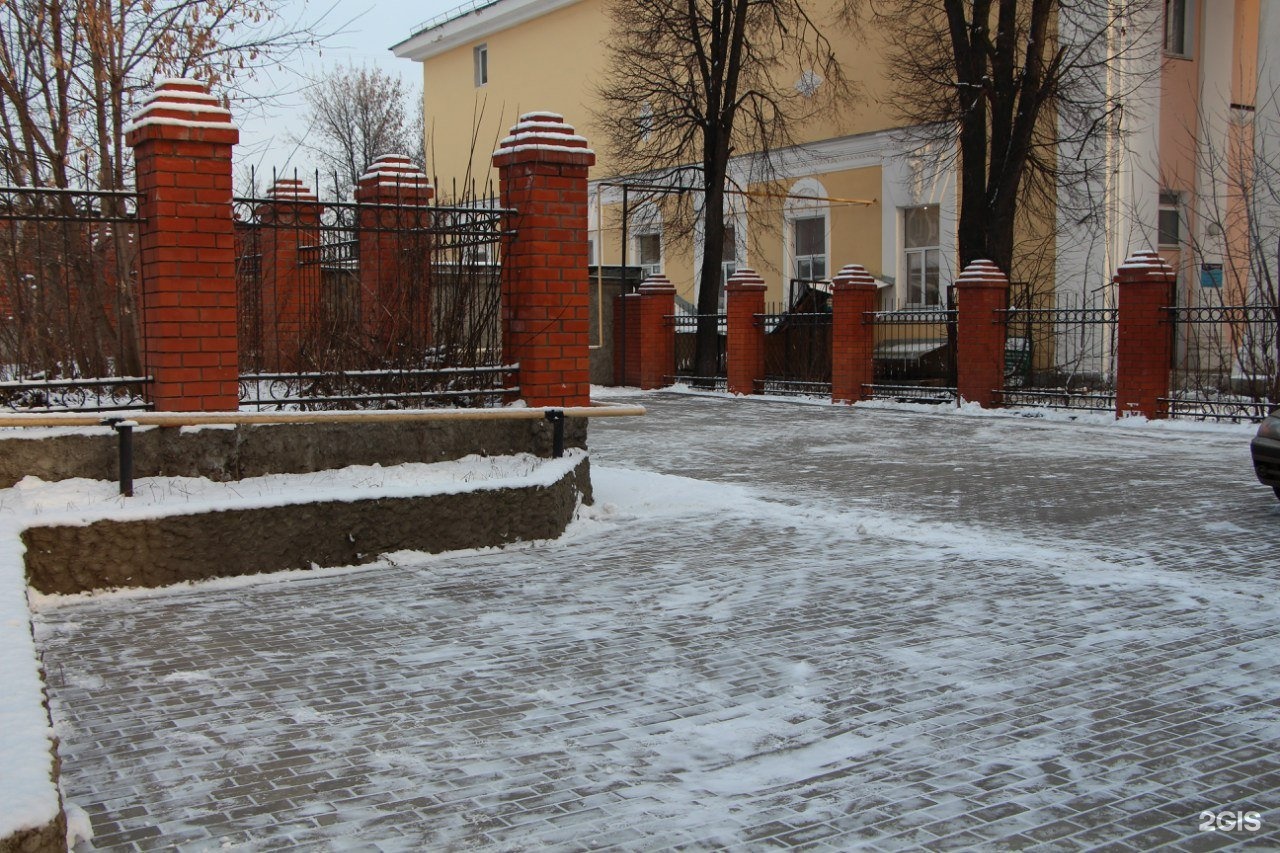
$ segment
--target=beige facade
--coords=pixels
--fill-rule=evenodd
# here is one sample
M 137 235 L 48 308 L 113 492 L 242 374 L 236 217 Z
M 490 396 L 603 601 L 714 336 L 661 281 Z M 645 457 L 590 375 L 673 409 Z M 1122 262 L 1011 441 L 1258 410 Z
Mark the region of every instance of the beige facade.
M 1215 146 L 1239 162 L 1253 150 L 1254 122 L 1242 123 L 1237 106 L 1259 100 L 1259 45 L 1280 23 L 1255 0 L 1171 0 L 1153 5 L 1146 32 L 1166 43 L 1147 53 L 1160 65 L 1131 110 L 1127 135 L 1104 141 L 1109 168 L 1096 193 L 1105 211 L 1089 231 L 1046 210 L 1044 233 L 1052 238 L 1044 274 L 1056 289 L 1083 293 L 1107 285 L 1116 266 L 1133 251 L 1157 247 L 1181 269 L 1185 288 L 1198 283 L 1197 267 L 1212 254 L 1230 268 L 1242 266 L 1238 247 L 1248 242 L 1236 215 L 1219 216 L 1228 226 L 1210 233 L 1205 198 L 1225 212 L 1244 204 L 1216 182 L 1204 150 Z M 886 285 L 885 296 L 902 305 L 936 305 L 956 271 L 956 175 L 936 168 L 941 153 L 912 152 L 886 106 L 885 69 L 873 35 L 852 36 L 828 21 L 826 28 L 850 78 L 864 88 L 864 98 L 798 133 L 800 145 L 777 158 L 775 179 L 731 200 L 736 246 L 732 263 L 757 269 L 769 285 L 768 300 L 783 303 L 791 278 L 828 278 L 845 263 L 860 263 Z M 523 111 L 556 111 L 596 145 L 602 159 L 593 171 L 592 228 L 594 263 L 617 264 L 623 260 L 620 181 L 602 151 L 604 134 L 593 118 L 610 25 L 604 0 L 477 0 L 420 27 L 394 51 L 423 65 L 428 157 L 446 199 L 453 180 L 490 181 L 489 155 Z M 701 249 L 698 235 L 677 235 L 661 229 L 661 203 L 631 194 L 628 198 L 626 261 L 631 265 L 651 262 L 676 285 L 680 299 L 695 302 Z M 817 19 L 830 14 L 833 0 L 814 0 Z M 1150 74 L 1151 68 L 1126 68 L 1123 73 Z
M 863 86 L 864 98 L 799 130 L 800 148 L 782 153 L 772 182 L 745 183 L 746 193 L 729 199 L 736 244 L 731 266 L 752 266 L 767 280 L 769 302 L 783 303 L 792 277 L 827 279 L 845 263 L 860 263 L 888 284 L 904 275 L 902 209 L 931 204 L 941 238 L 930 257 L 939 277 L 950 272 L 954 253 L 954 179 L 929 176 L 906 156 L 893 122 L 878 104 L 883 78 L 879 55 L 867 41 L 853 39 L 829 21 L 826 26 L 845 65 L 847 77 Z M 597 145 L 600 160 L 593 172 L 592 222 L 593 262 L 612 265 L 623 260 L 622 196 L 621 181 L 602 150 L 604 133 L 595 120 L 596 86 L 603 73 L 610 24 L 604 0 L 500 0 L 430 24 L 396 48 L 396 54 L 422 62 L 428 155 L 447 199 L 453 176 L 470 176 L 482 187 L 490 180 L 489 154 L 523 111 L 554 110 Z M 652 260 L 655 232 L 661 256 L 654 265 L 674 283 L 682 301 L 695 303 L 701 250 L 699 234 L 677 236 L 661 229 L 663 199 L 628 191 L 626 259 L 629 266 Z M 814 4 L 820 19 L 835 5 L 829 0 Z M 800 224 L 803 255 L 797 252 L 796 220 L 822 220 Z

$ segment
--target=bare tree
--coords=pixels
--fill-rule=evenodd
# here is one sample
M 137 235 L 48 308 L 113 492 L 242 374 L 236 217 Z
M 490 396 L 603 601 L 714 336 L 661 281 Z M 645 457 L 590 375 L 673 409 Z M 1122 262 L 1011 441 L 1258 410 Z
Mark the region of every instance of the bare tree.
M 307 131 L 294 140 L 314 156 L 318 164 L 334 183 L 330 190 L 334 198 L 347 198 L 361 175 L 378 155 L 403 152 L 423 164 L 424 134 L 420 99 L 408 90 L 403 80 L 376 68 L 348 65 L 336 68 L 321 78 L 305 95 L 308 111 Z
M 1124 133 L 1128 100 L 1159 71 L 1160 40 L 1152 36 L 1161 19 L 1157 0 L 843 0 L 844 11 L 853 22 L 867 23 L 890 48 L 887 65 L 896 115 L 914 128 L 920 142 L 950 146 L 958 159 L 960 186 L 958 237 L 960 266 L 985 257 L 1007 272 L 1013 268 L 1019 219 L 1072 207 L 1088 217 L 1092 200 L 1081 197 L 1106 164 L 1100 141 Z
M 124 142 L 122 130 L 158 77 L 197 77 L 224 89 L 268 63 L 281 62 L 317 40 L 316 24 L 300 26 L 278 15 L 278 0 L 14 0 L 0 4 L 0 181 L 10 186 L 83 190 L 125 190 L 132 174 L 132 157 Z M 18 315 L 2 334 L 47 343 L 17 348 L 1 341 L 10 356 L 21 349 L 23 362 L 48 376 L 138 372 L 140 365 L 136 335 L 135 241 L 127 224 L 127 194 L 63 194 L 13 196 L 6 212 L 23 221 L 6 230 L 8 242 L 0 251 L 26 260 L 25 269 L 10 263 L 0 281 L 0 288 Z
M 5 148 L 0 160 L 6 182 L 15 185 L 120 189 L 132 168 L 123 141 L 123 128 L 138 106 L 137 100 L 161 76 L 196 76 L 215 86 L 227 87 L 264 65 L 285 61 L 323 38 L 317 21 L 302 25 L 281 17 L 277 0 L 18 0 L 0 5 L 0 142 Z
M 630 181 L 658 186 L 684 186 L 694 191 L 663 207 L 677 213 L 670 235 L 692 235 L 699 223 L 705 234 L 697 307 L 699 315 L 695 361 L 698 375 L 713 375 L 715 366 L 717 323 L 706 316 L 717 312 L 730 162 L 734 155 L 754 155 L 749 160 L 758 178 L 768 175 L 772 152 L 793 142 L 793 132 L 803 121 L 830 109 L 850 91 L 830 44 L 803 0 L 614 0 L 610 8 L 613 25 L 597 123 L 604 136 L 613 167 Z
M 1190 216 L 1180 213 L 1178 226 L 1195 223 L 1185 234 L 1165 235 L 1182 239 L 1191 260 L 1188 307 L 1209 309 L 1199 323 L 1181 322 L 1177 344 L 1178 376 L 1188 391 L 1225 400 L 1280 402 L 1280 152 L 1274 147 L 1280 127 L 1280 90 L 1260 85 L 1251 104 L 1221 104 L 1218 110 L 1202 107 L 1197 118 L 1196 161 L 1201 175 L 1196 194 L 1185 199 Z

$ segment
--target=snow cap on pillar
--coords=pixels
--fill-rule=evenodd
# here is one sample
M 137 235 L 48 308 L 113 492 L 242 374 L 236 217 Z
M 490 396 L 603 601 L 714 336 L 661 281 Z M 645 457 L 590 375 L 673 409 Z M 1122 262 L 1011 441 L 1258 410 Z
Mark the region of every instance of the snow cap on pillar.
M 858 286 L 867 286 L 878 287 L 878 283 L 862 265 L 856 264 L 850 264 L 843 267 L 832 280 L 833 288 L 840 288 Z
M 596 160 L 595 152 L 589 147 L 586 138 L 576 134 L 574 127 L 566 123 L 562 115 L 546 111 L 524 113 L 511 129 L 509 135 L 501 140 L 498 148 L 493 154 L 493 165 L 500 167 L 519 162 L 540 161 L 592 167 Z
M 141 139 L 161 137 L 228 144 L 236 144 L 239 140 L 239 131 L 231 120 L 231 113 L 203 82 L 191 79 L 169 78 L 158 81 L 154 92 L 143 101 L 139 110 L 124 130 L 128 144 L 135 147 Z
M 641 294 L 660 293 L 675 293 L 675 288 L 666 276 L 659 273 L 648 276 L 643 282 L 638 289 Z
M 400 154 L 383 154 L 375 158 L 358 180 L 358 190 L 365 194 L 381 190 L 381 195 L 425 197 L 429 199 L 434 195 L 434 188 L 424 171 L 407 156 Z
M 765 289 L 766 284 L 760 275 L 751 268 L 744 266 L 731 275 L 726 285 L 726 289 L 740 290 Z
M 316 194 L 300 180 L 283 178 L 275 180 L 265 195 L 270 201 L 256 206 L 254 214 L 265 222 L 281 223 L 287 220 L 297 224 L 306 219 L 318 221 L 323 209 Z
M 1129 280 L 1172 279 L 1175 275 L 1174 270 L 1157 252 L 1150 250 L 1141 250 L 1130 255 L 1118 269 L 1114 278 L 1118 281 L 1122 279 Z
M 314 202 L 319 200 L 312 189 L 306 186 L 304 182 L 296 178 L 292 179 L 281 178 L 275 180 L 272 185 L 267 191 L 266 197 L 274 200 L 281 201 Z
M 956 281 L 956 285 L 962 287 L 1004 287 L 1008 285 L 1008 277 L 990 260 L 980 259 L 972 262 L 964 269 Z

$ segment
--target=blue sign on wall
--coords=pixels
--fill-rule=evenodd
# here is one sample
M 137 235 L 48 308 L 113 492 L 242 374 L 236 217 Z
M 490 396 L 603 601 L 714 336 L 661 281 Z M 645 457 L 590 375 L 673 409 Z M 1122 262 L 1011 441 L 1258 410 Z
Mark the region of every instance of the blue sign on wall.
M 1200 286 L 1203 288 L 1222 288 L 1223 276 L 1222 264 L 1218 263 L 1205 263 L 1201 265 L 1200 276 Z

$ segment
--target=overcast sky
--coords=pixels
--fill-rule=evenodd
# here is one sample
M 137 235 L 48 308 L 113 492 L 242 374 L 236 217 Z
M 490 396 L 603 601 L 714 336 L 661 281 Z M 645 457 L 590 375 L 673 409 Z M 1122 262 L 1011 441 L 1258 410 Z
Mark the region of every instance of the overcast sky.
M 243 170 L 252 163 L 261 175 L 269 176 L 273 168 L 289 174 L 295 168 L 307 174 L 315 168 L 305 151 L 299 151 L 289 137 L 305 135 L 306 127 L 302 93 L 306 86 L 335 67 L 352 63 L 377 66 L 388 73 L 400 76 L 415 99 L 422 97 L 421 66 L 409 60 L 395 58 L 389 47 L 411 36 L 417 24 L 460 5 L 463 0 L 287 0 L 281 10 L 288 20 L 320 21 L 320 30 L 342 30 L 320 49 L 283 68 L 272 68 L 260 73 L 256 80 L 243 82 L 243 89 L 257 96 L 271 96 L 262 104 L 238 101 L 231 104 L 241 131 L 241 143 L 236 150 L 237 183 Z M 270 177 L 258 182 L 263 190 L 270 183 Z

